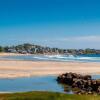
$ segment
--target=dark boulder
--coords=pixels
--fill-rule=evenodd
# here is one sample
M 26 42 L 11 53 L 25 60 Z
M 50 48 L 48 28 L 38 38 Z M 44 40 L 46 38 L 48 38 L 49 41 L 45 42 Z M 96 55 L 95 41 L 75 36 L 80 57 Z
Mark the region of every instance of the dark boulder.
M 93 78 L 89 75 L 82 75 L 74 73 L 73 73 L 69 72 L 71 73 L 66 73 L 58 76 L 57 79 L 58 83 L 65 84 L 71 86 L 73 88 L 78 88 L 79 90 L 75 92 L 78 94 L 91 94 L 95 93 L 100 94 L 100 80 L 96 80 L 92 79 Z

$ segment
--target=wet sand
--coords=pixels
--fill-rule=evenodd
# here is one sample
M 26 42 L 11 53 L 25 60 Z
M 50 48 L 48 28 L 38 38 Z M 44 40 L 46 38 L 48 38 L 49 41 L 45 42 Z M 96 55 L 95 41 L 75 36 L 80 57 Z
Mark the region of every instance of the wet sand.
M 57 75 L 67 72 L 72 72 L 84 74 L 100 74 L 100 63 L 95 63 L 91 62 L 90 64 L 90 62 L 86 63 L 80 62 L 62 62 L 46 61 L 20 61 L 10 60 L 12 61 L 6 60 L 0 60 L 0 78 L 8 78 L 23 77 L 37 76 L 48 75 Z M 0 56 L 3 56 L 8 55 L 10 54 L 6 54 L 6 53 L 4 54 L 0 54 Z M 15 55 L 17 54 L 12 54 Z M 11 53 L 10 55 L 12 55 Z
M 39 61 L 35 62 L 29 61 L 0 61 L 0 78 L 6 78 L 21 77 L 39 76 L 44 75 L 56 75 L 61 74 L 67 72 L 74 72 L 84 74 L 100 74 L 100 64 L 98 63 L 86 63 L 70 62 L 47 62 Z

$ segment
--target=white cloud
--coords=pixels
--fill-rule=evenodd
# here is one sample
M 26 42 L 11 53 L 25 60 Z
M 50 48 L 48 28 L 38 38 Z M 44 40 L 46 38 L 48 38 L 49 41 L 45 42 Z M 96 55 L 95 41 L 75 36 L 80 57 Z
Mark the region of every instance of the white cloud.
M 83 36 L 71 37 L 67 37 L 56 39 L 56 40 L 64 42 L 65 41 L 66 42 L 70 41 L 77 42 L 85 42 L 83 41 L 92 42 L 100 42 L 100 36 L 95 36 L 91 35 L 93 36 Z
M 100 35 L 96 36 L 98 35 L 92 35 L 88 36 L 80 36 L 68 37 L 54 38 L 51 39 L 51 38 L 44 40 L 40 41 L 40 43 L 46 45 L 55 47 L 64 48 L 91 48 L 100 49 L 100 44 L 99 46 L 100 42 Z

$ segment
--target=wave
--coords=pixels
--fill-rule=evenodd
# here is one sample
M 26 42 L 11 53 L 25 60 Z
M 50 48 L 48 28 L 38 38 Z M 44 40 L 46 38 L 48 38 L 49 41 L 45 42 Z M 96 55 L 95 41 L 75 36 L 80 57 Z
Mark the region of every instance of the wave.
M 62 58 L 60 59 L 67 58 L 74 58 L 76 56 L 72 55 L 45 55 L 45 57 L 52 58 Z
M 0 59 L 10 59 L 21 60 L 25 60 L 38 61 L 38 60 L 41 61 L 65 61 L 63 62 L 72 61 L 78 61 L 81 62 L 79 61 L 84 62 L 100 62 L 100 55 L 99 57 L 97 56 L 98 57 L 94 56 L 93 57 L 91 56 L 83 55 L 85 56 L 79 55 L 74 55 L 76 56 L 72 55 L 32 55 L 30 56 L 11 56 L 7 57 L 9 56 L 5 57 L 0 57 Z
M 80 57 L 76 59 L 85 60 L 100 60 L 100 57 Z
M 48 58 L 40 57 L 34 57 L 32 58 L 41 59 L 45 59 L 46 60 Z
M 67 55 L 46 55 L 42 56 L 36 56 L 32 58 L 34 58 L 42 60 L 48 60 L 61 61 L 100 61 L 100 57 L 85 57 L 81 56 Z

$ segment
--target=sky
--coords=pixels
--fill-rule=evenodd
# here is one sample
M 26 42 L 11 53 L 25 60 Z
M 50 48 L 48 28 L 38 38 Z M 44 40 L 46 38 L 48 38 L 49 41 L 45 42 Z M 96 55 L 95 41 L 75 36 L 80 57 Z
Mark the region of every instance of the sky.
M 85 48 L 89 48 L 100 49 L 100 4 L 100 0 L 0 0 L 0 45 L 15 45 L 25 43 L 32 43 L 41 45 L 46 46 L 64 48 L 80 48 L 78 49 Z

